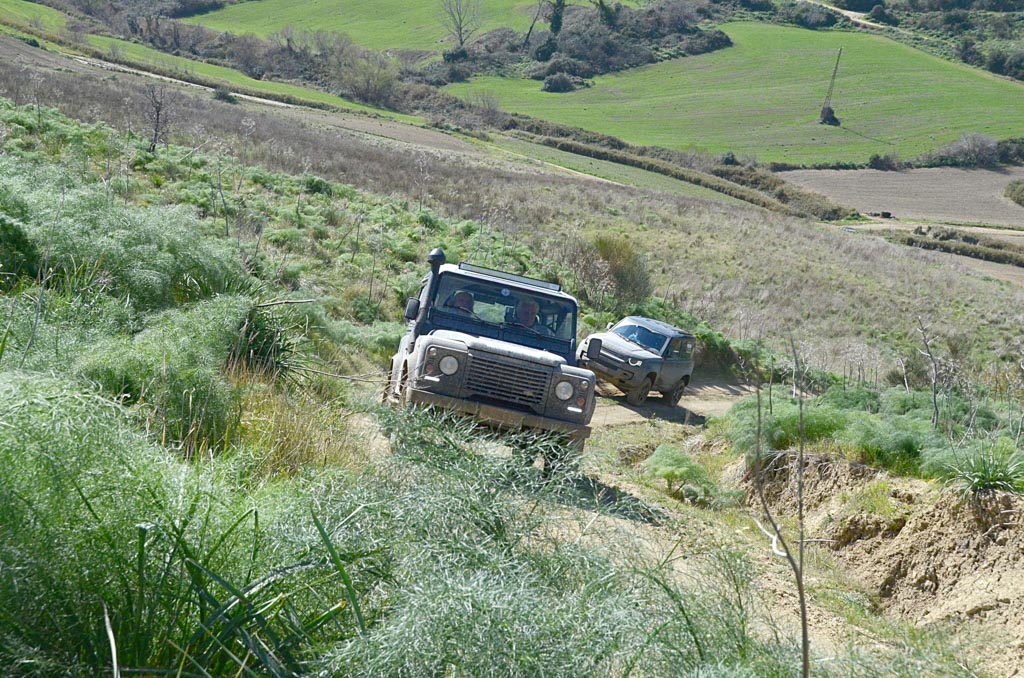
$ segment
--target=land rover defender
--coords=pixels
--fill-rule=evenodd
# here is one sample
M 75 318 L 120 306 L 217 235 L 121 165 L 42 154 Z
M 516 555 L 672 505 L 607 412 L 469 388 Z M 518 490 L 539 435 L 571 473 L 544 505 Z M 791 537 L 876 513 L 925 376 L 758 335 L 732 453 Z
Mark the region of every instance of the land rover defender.
M 576 366 L 576 331 L 578 308 L 575 298 L 561 290 L 557 284 L 468 264 L 446 264 L 443 250 L 436 249 L 427 257 L 432 269 L 425 278 L 419 296 L 408 300 L 405 312 L 408 328 L 392 361 L 384 397 L 396 403 L 432 405 L 465 413 L 500 428 L 536 428 L 564 433 L 569 442 L 580 449 L 590 433 L 589 425 L 595 406 L 595 378 L 592 372 Z

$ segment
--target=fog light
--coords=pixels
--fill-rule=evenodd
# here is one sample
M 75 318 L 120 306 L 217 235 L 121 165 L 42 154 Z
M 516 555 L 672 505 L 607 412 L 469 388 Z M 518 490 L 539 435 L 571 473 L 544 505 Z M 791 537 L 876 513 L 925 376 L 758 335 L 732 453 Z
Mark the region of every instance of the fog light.
M 441 358 L 439 365 L 442 373 L 449 376 L 455 374 L 459 368 L 459 362 L 455 357 L 448 355 Z

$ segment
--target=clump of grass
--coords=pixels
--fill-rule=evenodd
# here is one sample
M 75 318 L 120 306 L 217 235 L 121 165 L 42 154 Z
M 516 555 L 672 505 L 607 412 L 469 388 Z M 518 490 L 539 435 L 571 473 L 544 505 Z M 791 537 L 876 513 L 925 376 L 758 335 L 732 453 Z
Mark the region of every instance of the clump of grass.
M 849 425 L 839 437 L 859 462 L 875 465 L 903 475 L 920 475 L 922 458 L 926 449 L 942 445 L 941 437 L 934 429 L 928 419 L 911 415 L 901 415 L 881 417 L 862 414 L 850 416 Z
M 979 450 L 969 450 L 965 453 L 956 455 L 953 460 L 944 470 L 945 482 L 959 491 L 961 499 L 996 492 L 1008 492 L 1018 494 L 1024 490 L 1024 454 L 1017 450 L 1013 441 L 1004 437 L 990 447 Z
M 845 427 L 847 420 L 843 412 L 829 405 L 823 404 L 805 403 L 802 415 L 797 401 L 791 397 L 781 396 L 776 392 L 769 412 L 766 396 L 759 405 L 757 398 L 748 398 L 741 401 L 732 408 L 727 418 L 730 423 L 730 435 L 737 449 L 749 457 L 759 448 L 762 454 L 768 455 L 791 448 L 799 443 L 802 435 L 805 442 L 815 442 L 830 438 Z M 760 441 L 758 441 L 758 411 L 761 407 L 760 419 Z
M 165 207 L 140 208 L 113 203 L 99 187 L 79 185 L 76 179 L 52 169 L 38 167 L 30 170 L 24 163 L 11 158 L 0 158 L 0 185 L 20 194 L 27 205 L 24 229 L 32 246 L 39 252 L 47 252 L 54 281 L 78 281 L 83 270 L 102 282 L 109 293 L 143 311 L 166 308 L 177 303 L 204 298 L 226 291 L 239 284 L 247 275 L 240 265 L 237 253 L 229 241 L 206 238 L 190 210 Z
M 20 278 L 35 279 L 39 271 L 40 258 L 38 250 L 28 238 L 23 227 L 14 219 L 0 212 L 0 291 L 9 290 L 17 284 Z
M 329 403 L 321 402 L 300 390 L 284 389 L 271 382 L 251 379 L 242 385 L 242 415 L 239 427 L 238 442 L 252 449 L 258 455 L 250 472 L 258 478 L 300 474 L 305 469 L 326 466 L 348 468 L 366 466 L 369 455 L 362 447 L 363 442 L 351 425 L 351 413 L 347 413 Z
M 1024 181 L 1018 180 L 1009 183 L 1004 191 L 1005 196 L 1019 205 L 1024 206 Z

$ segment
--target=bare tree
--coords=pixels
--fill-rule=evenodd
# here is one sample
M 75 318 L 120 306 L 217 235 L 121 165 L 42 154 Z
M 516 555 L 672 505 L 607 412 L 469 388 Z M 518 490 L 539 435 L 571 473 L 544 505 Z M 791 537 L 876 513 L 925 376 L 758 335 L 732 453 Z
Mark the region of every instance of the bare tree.
M 549 0 L 538 0 L 536 6 L 536 10 L 533 18 L 523 40 L 521 47 L 525 49 L 528 45 L 535 26 L 538 21 L 541 17 L 545 8 L 547 8 Z
M 481 0 L 440 0 L 441 18 L 443 25 L 449 32 L 449 37 L 454 40 L 457 49 L 462 49 L 465 45 L 480 29 L 482 24 L 481 13 Z
M 173 92 L 164 84 L 148 84 L 144 89 L 143 94 L 148 106 L 146 113 L 147 126 L 150 132 L 150 143 L 148 149 L 149 153 L 154 153 L 158 144 L 166 139 L 173 116 L 174 102 Z
M 805 554 L 804 485 L 806 470 L 806 435 L 804 413 L 806 366 L 801 360 L 794 340 L 791 335 L 789 341 L 794 364 L 794 393 L 799 409 L 798 431 L 799 437 L 799 447 L 795 462 L 798 536 L 795 551 L 785 536 L 780 523 L 775 516 L 765 494 L 765 476 L 778 469 L 778 465 L 789 463 L 789 457 L 786 452 L 768 458 L 766 465 L 761 444 L 763 432 L 762 397 L 759 369 L 755 367 L 757 410 L 757 423 L 754 456 L 751 470 L 758 501 L 770 528 L 766 529 L 755 518 L 755 523 L 772 541 L 772 550 L 774 554 L 785 558 L 793 572 L 797 593 L 801 626 L 802 677 L 807 678 L 810 674 L 810 643 L 807 601 L 805 582 Z
M 921 335 L 925 350 L 918 349 L 920 353 L 928 358 L 932 368 L 931 377 L 932 404 L 933 408 L 932 415 L 932 422 L 933 428 L 937 428 L 939 415 L 938 400 L 939 367 L 938 360 L 932 346 L 934 338 L 930 331 L 930 327 L 925 326 L 922 319 L 918 317 L 918 330 Z

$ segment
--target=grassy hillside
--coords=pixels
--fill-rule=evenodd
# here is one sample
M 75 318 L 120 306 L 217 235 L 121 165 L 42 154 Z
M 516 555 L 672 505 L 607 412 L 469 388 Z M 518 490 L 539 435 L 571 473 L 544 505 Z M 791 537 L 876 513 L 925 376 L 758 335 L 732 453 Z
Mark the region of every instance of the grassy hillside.
M 194 674 L 501 675 L 671 676 L 686 673 L 793 676 L 800 666 L 793 624 L 776 601 L 786 584 L 758 532 L 736 529 L 748 521 L 736 489 L 724 487 L 708 469 L 739 461 L 733 452 L 691 458 L 679 448 L 660 448 L 645 468 L 625 465 L 619 452 L 683 441 L 689 432 L 654 420 L 600 440 L 583 463 L 587 474 L 540 482 L 539 470 L 510 464 L 502 448 L 529 453 L 554 442 L 526 434 L 502 436 L 443 415 L 377 409 L 357 385 L 393 348 L 403 325 L 388 321 L 422 274 L 426 250 L 440 243 L 455 258 L 498 263 L 500 252 L 535 274 L 557 263 L 482 224 L 440 218 L 428 210 L 309 174 L 287 175 L 241 160 L 170 145 L 149 153 L 146 140 L 66 119 L 52 109 L 0 102 L 4 154 L 0 159 L 0 322 L 0 523 L 0 663 L 6 674 L 94 676 L 112 669 L 150 674 L 187 669 Z M 820 676 L 970 675 L 972 665 L 942 628 L 915 633 L 886 620 L 838 575 L 810 559 L 818 614 L 845 627 L 813 651 Z M 946 444 L 929 425 L 929 394 L 835 388 L 808 416 L 807 438 L 894 469 Z M 1018 412 L 980 406 L 951 391 L 943 397 L 942 428 L 963 445 L 963 435 L 1001 433 Z M 779 392 L 764 425 L 768 450 L 786 450 L 800 427 L 797 403 Z M 739 452 L 747 451 L 762 421 L 749 401 L 723 427 Z M 603 465 L 636 488 L 640 497 L 601 484 L 594 468 Z M 862 628 L 871 630 L 871 646 L 847 650 Z M 354 382 L 323 372 L 359 372 Z M 1005 439 L 998 454 L 1013 455 L 1013 442 Z
M 955 139 L 966 130 L 1001 138 L 1017 135 L 1024 124 L 1024 86 L 965 66 L 947 62 L 883 38 L 866 34 L 817 31 L 755 23 L 730 23 L 721 27 L 735 43 L 731 48 L 593 79 L 593 87 L 563 94 L 543 93 L 536 81 L 489 77 L 449 86 L 447 90 L 460 95 L 483 92 L 495 95 L 503 109 L 605 133 L 639 144 L 756 156 L 759 160 L 803 164 L 866 161 L 871 154 L 895 154 L 908 159 Z M 836 128 L 816 123 L 839 47 L 844 51 L 832 101 L 842 125 Z
M 892 356 L 917 357 L 916 317 L 936 324 L 974 363 L 997 371 L 1019 351 L 1022 291 L 954 269 L 937 256 L 754 209 L 658 191 L 578 179 L 503 155 L 495 157 L 482 145 L 425 149 L 416 146 L 409 135 L 400 143 L 343 131 L 325 114 L 225 104 L 205 95 L 182 93 L 176 100 L 172 136 L 184 146 L 231 148 L 250 163 L 294 174 L 312 171 L 326 178 L 401 199 L 457 221 L 467 219 L 491 228 L 515 248 L 494 250 L 495 263 L 519 269 L 521 245 L 544 250 L 562 266 L 557 273 L 574 291 L 589 292 L 595 282 L 577 278 L 574 239 L 588 240 L 600 235 L 621 238 L 647 258 L 655 291 L 682 310 L 704 318 L 733 338 L 760 338 L 782 347 L 791 331 L 816 349 L 815 365 L 855 362 L 880 376 L 893 367 Z M 136 131 L 145 129 L 147 110 L 138 78 L 96 73 L 13 41 L 7 47 L 23 64 L 45 59 L 36 82 L 15 63 L 0 64 L 0 73 L 23 104 L 29 103 L 36 88 L 71 115 L 129 125 Z M 592 328 L 612 318 L 594 317 Z
M 24 0 L 0 0 L 0 16 L 13 23 L 37 27 L 42 30 L 57 32 L 64 30 L 67 24 L 68 17 L 63 13 L 44 5 L 28 2 Z

